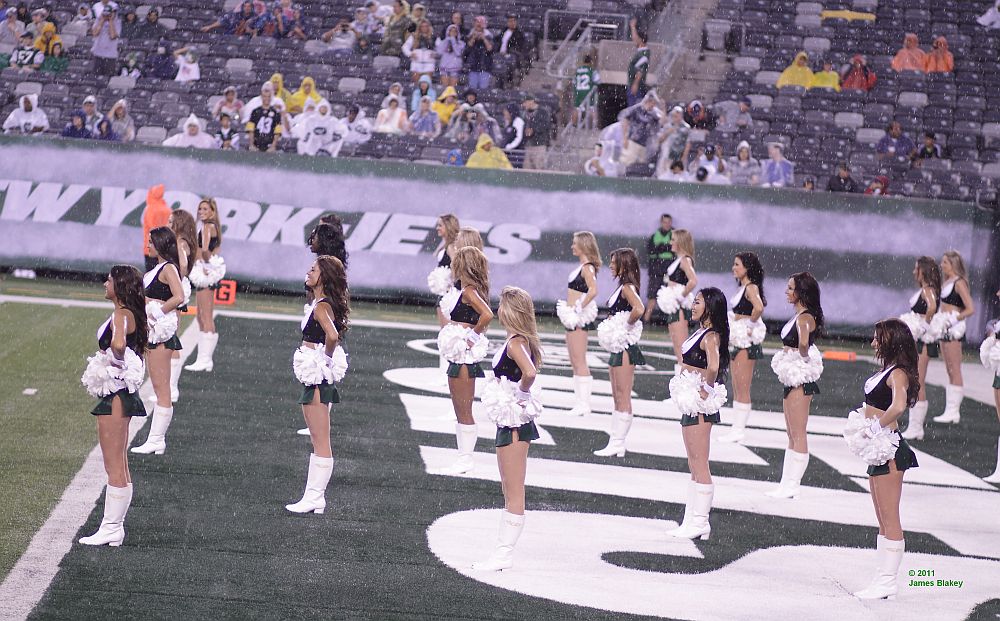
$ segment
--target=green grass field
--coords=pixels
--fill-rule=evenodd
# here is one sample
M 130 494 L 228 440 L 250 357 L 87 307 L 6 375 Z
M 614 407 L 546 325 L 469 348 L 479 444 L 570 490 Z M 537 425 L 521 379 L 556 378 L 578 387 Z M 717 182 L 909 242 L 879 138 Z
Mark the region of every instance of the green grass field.
M 458 574 L 428 550 L 426 528 L 443 514 L 501 505 L 499 486 L 491 481 L 428 475 L 417 449 L 421 445 L 453 449 L 454 436 L 413 431 L 399 395 L 402 389 L 382 376 L 386 369 L 436 365 L 435 359 L 405 346 L 410 339 L 434 337 L 433 333 L 354 327 L 346 338 L 352 367 L 333 412 L 333 442 L 336 465 L 325 516 L 290 516 L 282 506 L 300 496 L 309 452 L 308 439 L 293 433 L 302 423 L 289 357 L 299 338 L 296 323 L 220 317 L 216 370 L 210 374 L 184 373 L 165 456 L 130 456 L 136 494 L 126 524 L 128 534 L 123 548 L 73 547 L 31 619 L 594 619 L 639 617 L 567 604 L 497 588 Z M 0 539 L 0 576 L 6 576 L 96 441 L 90 400 L 77 381 L 105 311 L 3 302 L 0 311 L 0 498 L 0 527 L 11 536 Z M 755 550 L 788 544 L 869 547 L 871 532 L 804 519 L 780 518 L 760 529 L 760 518 L 740 511 L 713 511 L 713 541 L 699 544 L 701 559 L 620 551 L 605 559 L 612 564 L 655 572 L 699 573 L 721 567 Z M 983 477 L 991 471 L 998 422 L 991 407 L 966 401 L 961 427 L 930 425 L 921 449 Z M 528 510 L 617 514 L 658 519 L 680 517 L 681 505 L 546 488 L 528 489 Z M 861 385 L 873 369 L 868 363 L 829 362 L 812 412 L 842 417 L 861 400 Z M 531 457 L 592 464 L 610 463 L 590 453 L 607 441 L 604 432 L 550 428 L 557 445 L 532 445 Z M 768 465 L 712 464 L 716 476 L 776 481 L 781 470 L 781 450 L 753 448 Z M 781 393 L 766 362 L 757 366 L 753 398 L 755 409 L 781 411 Z M 50 283 L 18 284 L 2 292 L 96 300 L 95 290 Z M 631 453 L 614 464 L 655 471 L 687 471 L 684 459 Z M 359 305 L 354 317 L 429 321 L 430 310 Z M 241 310 L 301 313 L 300 300 L 247 295 L 238 305 Z M 843 475 L 816 459 L 802 483 L 835 490 L 851 486 Z M 949 556 L 955 550 L 927 533 L 907 533 L 907 550 Z M 639 373 L 635 389 L 640 399 L 666 399 L 666 377 Z M 98 505 L 78 534 L 92 533 L 102 516 Z M 978 608 L 972 616 L 1000 614 L 1000 599 Z M 928 388 L 931 403 L 943 402 L 942 388 Z M 482 440 L 476 450 L 494 450 Z

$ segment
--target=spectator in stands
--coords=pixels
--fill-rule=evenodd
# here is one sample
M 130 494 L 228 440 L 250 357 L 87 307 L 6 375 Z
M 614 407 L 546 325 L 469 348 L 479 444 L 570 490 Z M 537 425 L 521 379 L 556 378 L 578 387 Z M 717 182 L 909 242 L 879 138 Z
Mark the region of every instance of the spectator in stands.
M 274 96 L 274 86 L 272 82 L 265 82 L 261 87 L 259 96 L 252 98 L 242 109 L 240 113 L 240 120 L 248 119 L 255 109 L 262 105 L 265 91 L 269 92 L 271 104 L 277 109 L 284 109 L 285 105 L 284 100 Z
M 493 137 L 499 133 L 499 127 L 495 120 L 490 116 L 482 105 L 471 106 L 463 103 L 453 116 L 446 133 L 446 137 L 461 142 L 478 139 L 481 134 L 486 133 Z
M 695 171 L 699 168 L 705 168 L 711 175 L 720 174 L 726 174 L 725 160 L 722 156 L 722 151 L 721 146 L 709 144 L 699 148 L 695 157 L 689 166 L 689 172 Z
M 386 106 L 379 111 L 374 124 L 374 132 L 379 133 L 398 135 L 406 133 L 407 129 L 407 118 L 401 97 L 394 95 L 388 95 Z
M 752 103 L 749 97 L 743 96 L 737 101 L 728 100 L 716 103 L 712 106 L 712 110 L 716 116 L 717 120 L 716 128 L 720 131 L 728 133 L 753 128 L 753 121 L 750 111 Z
M 214 135 L 215 141 L 219 149 L 224 150 L 239 150 L 240 133 L 236 124 L 231 116 L 225 112 L 221 112 L 218 117 L 219 122 L 219 126 Z
M 296 145 L 299 154 L 315 156 L 320 155 L 326 155 L 337 158 L 344 143 L 349 130 L 345 122 L 331 114 L 331 107 L 329 102 L 323 98 L 316 106 L 316 112 L 305 123 L 303 130 L 303 136 Z
M 366 37 L 360 37 L 357 41 L 354 50 L 355 54 L 362 57 L 370 57 L 374 54 L 375 48 L 371 46 L 371 41 Z
M 101 19 L 102 16 L 105 9 L 109 8 L 113 8 L 117 10 L 118 6 L 117 3 L 112 0 L 100 0 L 91 7 L 95 22 Z
M 282 73 L 273 73 L 269 81 L 272 85 L 273 89 L 273 95 L 275 98 L 278 105 L 283 108 L 287 107 L 287 103 L 291 97 L 291 94 L 284 86 Z
M 666 174 L 669 170 L 670 165 L 675 161 L 688 161 L 690 146 L 688 139 L 691 128 L 683 119 L 683 109 L 679 106 L 675 106 L 670 112 L 659 133 L 657 138 L 660 146 L 656 172 L 657 175 Z
M 429 140 L 435 138 L 440 134 L 442 126 L 440 119 L 437 114 L 431 110 L 431 98 L 425 95 L 420 98 L 417 111 L 413 112 L 409 118 L 409 123 L 410 133 Z
M 158 46 L 155 53 L 147 57 L 143 74 L 149 77 L 156 78 L 162 80 L 172 80 L 176 77 L 177 69 L 176 64 L 169 48 L 169 43 L 165 41 L 161 41 Z
M 847 89 L 869 91 L 873 88 L 876 83 L 877 79 L 876 73 L 867 66 L 865 58 L 861 54 L 857 54 L 852 57 L 850 66 L 844 72 L 842 76 L 841 87 Z
M 799 86 L 807 90 L 812 85 L 814 78 L 814 74 L 809 65 L 809 61 L 808 54 L 804 51 L 798 53 L 793 61 L 780 75 L 776 83 L 777 88 L 781 88 L 791 86 Z
M 916 71 L 925 72 L 926 55 L 919 46 L 919 42 L 918 35 L 914 33 L 906 33 L 904 40 L 904 46 L 897 53 L 893 59 L 891 65 L 892 69 L 898 72 L 905 71 Z
M 919 166 L 923 160 L 927 159 L 942 158 L 943 156 L 940 145 L 936 141 L 936 136 L 934 132 L 928 131 L 924 133 L 924 142 L 920 149 L 915 152 L 913 156 L 913 161 L 915 166 Z
M 248 113 L 246 126 L 248 148 L 252 151 L 276 151 L 282 131 L 281 112 L 277 106 L 273 92 L 273 86 L 262 87 L 259 104 Z
M 794 180 L 794 164 L 783 157 L 784 144 L 777 142 L 772 142 L 768 146 L 769 159 L 762 164 L 762 181 L 761 185 L 764 187 L 792 187 Z
M 30 135 L 40 133 L 49 130 L 49 122 L 46 113 L 38 107 L 36 94 L 22 95 L 18 101 L 18 107 L 9 114 L 2 125 L 4 134 L 19 134 Z
M 69 59 L 64 53 L 62 44 L 58 43 L 52 46 L 51 54 L 46 55 L 44 60 L 40 68 L 40 72 L 56 74 L 65 71 L 69 63 Z
M 85 123 L 85 113 L 79 109 L 72 112 L 70 123 L 67 124 L 60 135 L 65 138 L 91 138 L 93 135 L 91 131 L 86 128 Z
M 443 91 L 432 105 L 432 109 L 437 113 L 443 124 L 449 123 L 457 107 L 457 94 L 454 86 L 449 85 Z
M 244 104 L 237 96 L 237 90 L 235 86 L 227 86 L 222 93 L 222 98 L 215 103 L 211 110 L 213 119 L 218 120 L 221 114 L 225 113 L 234 121 L 238 124 Z
M 251 38 L 261 37 L 279 39 L 284 38 L 288 33 L 288 28 L 282 4 L 276 1 L 271 7 L 271 9 L 260 15 L 254 22 L 251 31 Z
M 619 165 L 613 160 L 611 155 L 614 151 L 613 145 L 607 145 L 603 142 L 598 142 L 595 146 L 594 151 L 594 155 L 584 163 L 584 173 L 588 176 L 597 176 L 614 178 L 619 176 Z
M 138 19 L 136 11 L 134 7 L 127 7 L 122 22 L 122 28 L 120 33 L 121 39 L 128 40 L 138 38 L 139 29 L 142 24 Z M 89 16 L 88 15 L 88 27 L 88 32 L 93 25 L 89 22 Z M 81 9 L 84 7 L 81 4 Z M 158 39 L 160 37 L 154 37 Z
M 465 163 L 461 150 L 456 148 L 448 151 L 444 161 L 444 165 L 455 167 L 464 167 Z
M 633 42 L 636 46 L 636 50 L 630 60 L 627 70 L 626 97 L 627 106 L 634 106 L 643 100 L 648 91 L 647 80 L 650 61 L 650 50 L 647 44 L 647 33 L 634 27 L 631 34 Z
M 507 152 L 523 148 L 525 122 L 520 113 L 521 109 L 516 103 L 510 102 L 503 108 L 503 125 L 501 129 L 500 146 Z
M 977 19 L 977 23 L 985 28 L 994 29 L 1000 29 L 1000 0 L 996 0 L 993 6 L 987 10 L 984 14 Z
M 519 85 L 521 81 L 523 72 L 527 67 L 530 53 L 527 37 L 519 27 L 517 16 L 511 13 L 507 15 L 507 27 L 500 36 L 499 56 L 503 61 L 503 69 L 499 77 L 500 87 L 505 89 L 507 84 Z
M 402 55 L 410 60 L 410 68 L 412 80 L 416 82 L 422 77 L 431 77 L 436 69 L 436 60 L 435 41 L 432 26 L 428 20 L 423 19 L 418 22 L 415 30 L 407 39 L 402 48 Z
M 300 140 L 304 137 L 303 131 L 307 120 L 316 114 L 317 106 L 318 102 L 311 99 L 306 99 L 302 113 L 294 115 L 291 120 L 291 126 L 289 129 L 289 135 L 293 138 Z
M 809 88 L 822 88 L 831 89 L 837 92 L 841 91 L 840 76 L 833 68 L 833 61 L 824 58 L 822 70 L 814 73 L 812 82 Z
M 26 2 L 19 2 L 15 11 L 16 18 L 21 22 L 23 27 L 25 27 L 33 21 Z
M 865 195 L 884 196 L 889 196 L 889 178 L 884 175 L 878 175 L 873 179 L 864 192 Z
M 400 56 L 405 39 L 412 23 L 410 17 L 410 4 L 405 0 L 394 0 L 392 13 L 386 21 L 381 47 L 381 55 Z
M 704 106 L 700 100 L 694 100 L 690 102 L 685 111 L 684 120 L 692 129 L 713 130 L 716 128 L 718 120 L 713 110 Z
M 251 36 L 253 33 L 253 28 L 258 17 L 254 10 L 253 3 L 249 0 L 244 0 L 241 4 L 239 8 L 234 11 L 228 11 L 224 13 L 215 21 L 201 28 L 201 32 L 210 32 L 216 29 L 222 29 L 223 34 L 239 36 Z
M 440 80 L 443 87 L 457 87 L 459 75 L 462 69 L 465 44 L 459 26 L 451 23 L 445 30 L 445 35 L 436 41 L 436 51 L 440 58 L 439 64 Z
M 94 58 L 95 72 L 102 76 L 112 76 L 116 74 L 118 69 L 118 60 L 120 41 L 119 34 L 121 26 L 121 22 L 117 15 L 117 7 L 111 2 L 104 9 L 100 16 L 96 20 L 91 32 L 94 39 L 91 49 L 91 53 Z
M 624 167 L 648 161 L 648 147 L 654 137 L 658 135 L 663 114 L 659 108 L 660 100 L 654 90 L 646 93 L 641 103 L 625 110 L 620 117 L 623 137 L 622 152 L 619 162 Z
M 135 138 L 136 130 L 134 120 L 128 112 L 128 105 L 125 99 L 120 99 L 111 108 L 108 115 L 114 133 L 118 135 L 123 142 L 132 142 Z
M 388 4 L 383 5 L 377 0 L 367 0 L 365 4 L 366 9 L 369 11 L 373 19 L 384 25 L 385 21 L 393 14 L 393 7 Z
M 662 181 L 675 182 L 688 182 L 690 180 L 685 170 L 683 162 L 679 160 L 671 162 L 668 170 L 658 173 L 657 178 Z
M 596 89 L 600 82 L 600 75 L 594 66 L 593 55 L 585 54 L 580 65 L 576 67 L 572 80 L 573 101 L 572 122 L 575 126 L 580 122 L 581 118 L 592 126 L 596 126 L 598 104 L 596 94 Z M 589 118 L 584 117 L 587 113 L 589 107 Z
M 752 156 L 750 144 L 746 140 L 742 140 L 737 146 L 735 156 L 729 158 L 727 169 L 732 185 L 737 186 L 756 186 L 760 183 L 761 169 L 760 162 Z
M 309 30 L 303 19 L 303 8 L 299 5 L 292 6 L 292 16 L 288 19 L 287 34 L 288 37 L 303 42 L 309 39 Z
M 287 111 L 291 114 L 297 114 L 303 111 L 307 100 L 312 100 L 318 104 L 322 99 L 316 90 L 315 81 L 312 77 L 307 76 L 302 79 L 299 89 L 294 93 L 290 97 L 286 102 Z
M 525 125 L 523 142 L 525 151 L 523 168 L 527 170 L 545 170 L 547 166 L 547 153 L 552 131 L 552 118 L 548 108 L 540 107 L 534 97 L 529 94 L 524 99 L 522 103 Z
M 459 11 L 453 11 L 449 22 L 441 29 L 439 38 L 442 39 L 447 38 L 451 26 L 455 26 L 457 30 L 457 37 L 463 40 L 467 33 L 467 28 L 465 27 L 463 14 Z
M 356 104 L 349 104 L 347 111 L 347 115 L 345 119 L 348 127 L 348 133 L 345 139 L 345 144 L 362 144 L 367 142 L 371 139 L 372 131 L 371 123 L 366 117 L 365 112 Z
M 326 32 L 321 35 L 321 40 L 329 44 L 329 50 L 336 52 L 339 51 L 353 51 L 360 35 L 347 20 L 342 19 L 337 23 L 335 27 Z
M 94 137 L 95 139 L 103 141 L 120 142 L 121 140 L 120 136 L 114 132 L 112 124 L 110 120 L 105 118 L 98 122 Z
M 858 193 L 860 188 L 855 180 L 851 177 L 850 168 L 846 162 L 839 163 L 837 174 L 830 177 L 826 189 L 829 192 L 844 193 Z
M 174 61 L 177 67 L 177 73 L 174 79 L 178 82 L 183 83 L 191 82 L 200 80 L 200 67 L 197 56 L 190 47 L 186 46 L 174 51 Z
M 410 104 L 410 111 L 415 112 L 420 109 L 420 103 L 423 97 L 428 97 L 432 102 L 436 99 L 437 95 L 433 85 L 430 75 L 422 75 L 419 80 L 411 95 Z
M 42 7 L 31 11 L 31 19 L 29 23 L 25 25 L 25 31 L 31 34 L 33 38 L 38 36 L 41 32 L 41 28 L 46 21 L 46 17 L 48 16 L 48 11 Z
M 158 40 L 166 36 L 167 32 L 166 28 L 159 20 L 159 8 L 153 7 L 149 9 L 145 18 L 137 29 L 137 38 L 148 40 Z
M 902 127 L 899 122 L 894 121 L 887 127 L 886 134 L 876 145 L 876 149 L 877 155 L 879 160 L 896 157 L 901 157 L 912 158 L 916 150 L 916 146 L 913 142 L 907 135 L 903 133 Z
M 803 191 L 812 192 L 816 191 L 816 179 L 813 175 L 808 175 L 804 177 L 802 186 L 801 188 Z
M 481 15 L 475 18 L 474 25 L 467 38 L 464 54 L 465 66 L 468 72 L 468 84 L 470 89 L 489 89 L 491 85 L 493 65 L 494 44 L 492 34 L 486 29 L 486 17 Z
M 163 146 L 174 147 L 185 147 L 203 149 L 212 149 L 216 148 L 216 143 L 213 136 L 203 131 L 200 120 L 192 113 L 186 120 L 183 131 L 173 136 L 168 138 L 163 142 Z
M 82 3 L 77 6 L 77 11 L 70 23 L 73 24 L 84 24 L 86 31 L 89 31 L 93 22 L 93 16 L 90 5 L 87 3 Z M 134 11 L 130 11 L 133 15 L 134 15 Z
M 950 73 L 954 72 L 954 59 L 953 54 L 949 51 L 947 39 L 943 36 L 938 36 L 933 42 L 931 51 L 926 56 L 924 69 L 928 73 Z
M 478 138 L 475 151 L 469 158 L 465 165 L 466 167 L 471 168 L 502 170 L 512 170 L 513 168 L 505 153 L 502 149 L 495 146 L 493 139 L 489 134 L 483 133 Z
M 467 88 L 462 94 L 462 98 L 465 103 L 470 106 L 475 106 L 478 102 L 478 94 L 476 90 L 472 88 Z
M 137 80 L 142 76 L 142 72 L 139 66 L 139 55 L 135 52 L 129 52 L 126 56 L 119 70 L 118 75 L 121 77 L 130 77 Z
M 9 8 L 5 10 L 3 22 L 0 26 L 0 45 L 11 45 L 15 46 L 19 45 L 21 36 L 24 32 L 24 24 L 17 19 L 17 13 L 15 8 Z
M 380 105 L 380 109 L 386 108 L 390 99 L 394 97 L 402 99 L 403 95 L 403 88 L 401 82 L 393 82 L 390 86 L 387 94 L 384 96 Z
M 40 68 L 44 60 L 44 54 L 33 46 L 33 35 L 29 32 L 23 32 L 21 35 L 20 43 L 12 52 L 10 56 L 9 66 L 17 68 L 22 72 L 33 72 Z
M 414 33 L 422 20 L 426 19 L 427 11 L 426 7 L 420 3 L 416 3 L 411 6 L 410 19 L 410 25 L 407 30 L 408 35 Z
M 41 25 L 40 32 L 33 43 L 35 47 L 47 56 L 51 54 L 52 46 L 57 44 L 62 45 L 62 39 L 56 32 L 56 25 L 50 22 L 45 22 Z
M 91 95 L 84 98 L 83 109 L 85 116 L 85 124 L 88 131 L 93 135 L 96 131 L 97 125 L 105 116 L 97 110 L 95 97 Z
M 382 29 L 382 25 L 368 10 L 363 7 L 357 7 L 354 13 L 354 19 L 350 24 L 350 29 L 354 31 L 357 37 L 367 37 L 379 35 Z

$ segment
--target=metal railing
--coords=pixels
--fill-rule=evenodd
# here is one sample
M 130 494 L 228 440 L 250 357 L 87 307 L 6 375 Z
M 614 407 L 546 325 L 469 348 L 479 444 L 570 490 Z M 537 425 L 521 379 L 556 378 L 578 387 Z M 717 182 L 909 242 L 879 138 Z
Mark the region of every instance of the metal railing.
M 554 9 L 548 9 L 544 17 L 542 49 L 543 58 L 548 55 L 566 57 L 569 47 L 576 46 L 577 41 L 586 33 L 592 44 L 604 39 L 626 39 L 630 36 L 629 17 L 624 14 L 602 13 L 587 13 Z M 569 22 L 573 19 L 573 25 L 563 36 L 559 31 L 561 26 Z

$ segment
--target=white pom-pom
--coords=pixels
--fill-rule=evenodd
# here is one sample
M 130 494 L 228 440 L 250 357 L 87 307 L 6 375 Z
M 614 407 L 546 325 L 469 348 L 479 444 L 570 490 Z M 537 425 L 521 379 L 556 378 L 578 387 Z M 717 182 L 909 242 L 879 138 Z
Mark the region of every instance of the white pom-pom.
M 873 420 L 864 415 L 864 405 L 858 409 L 852 411 L 849 415 L 843 432 L 843 436 L 851 452 L 870 465 L 876 466 L 884 464 L 894 457 L 899 445 L 899 435 L 884 427 L 875 437 L 867 437 L 866 432 Z
M 110 350 L 99 350 L 93 356 L 89 357 L 87 366 L 81 377 L 81 382 L 91 396 L 101 398 L 124 389 L 130 392 L 136 392 L 143 382 L 145 371 L 142 360 L 131 349 L 126 348 L 124 358 L 124 368 L 119 368 L 112 365 L 113 355 Z
M 596 319 L 598 312 L 598 308 L 596 302 L 592 301 L 584 307 L 578 313 L 576 305 L 572 305 L 563 300 L 559 300 L 556 307 L 557 315 L 564 327 L 570 330 L 581 328 L 591 323 Z
M 944 335 L 945 326 L 943 322 L 937 319 L 938 315 L 937 314 L 932 317 L 931 322 L 925 322 L 925 327 L 923 332 L 920 337 L 921 341 L 926 344 L 932 344 L 938 342 Z
M 910 330 L 915 341 L 921 339 L 924 334 L 927 330 L 929 326 L 924 316 L 911 311 L 903 314 L 899 318 Z
M 696 372 L 683 368 L 680 373 L 676 374 L 669 382 L 670 399 L 681 413 L 690 416 L 695 416 L 699 414 L 713 414 L 719 411 L 725 404 L 728 398 L 728 393 L 724 384 L 707 385 L 702 375 Z M 701 394 L 703 389 L 707 396 L 703 398 Z
M 155 300 L 148 300 L 146 306 L 148 337 L 148 344 L 155 345 L 165 342 L 175 335 L 178 328 L 178 320 L 177 313 L 173 311 L 166 313 L 159 319 L 154 319 L 153 309 L 160 310 L 162 307 L 162 302 Z
M 982 342 L 980 349 L 980 356 L 982 364 L 996 375 L 1000 374 L 1000 344 L 995 335 L 991 334 Z
M 180 306 L 186 306 L 190 303 L 190 299 L 192 291 L 192 287 L 190 281 L 188 277 L 183 277 L 181 283 L 183 294 L 183 300 Z
M 346 375 L 349 365 L 348 355 L 339 344 L 335 349 L 331 357 L 332 361 L 330 368 L 334 382 L 341 382 Z
M 610 353 L 620 353 L 639 342 L 642 332 L 642 321 L 637 321 L 632 327 L 627 326 L 630 313 L 626 311 L 621 311 L 601 322 L 598 327 L 598 339 L 601 346 Z
M 126 347 L 124 355 L 125 368 L 121 369 L 114 369 L 120 380 L 124 382 L 125 388 L 128 392 L 133 393 L 137 392 L 145 379 L 145 370 L 143 360 L 133 351 Z
M 200 259 L 196 261 L 189 277 L 191 284 L 196 287 L 205 288 L 216 285 L 225 276 L 226 270 L 226 265 L 224 260 L 221 255 L 214 255 L 206 262 Z
M 437 341 L 439 352 L 450 362 L 458 364 L 475 364 L 486 358 L 489 342 L 482 334 L 471 348 L 467 344 L 468 334 L 468 328 L 452 323 L 444 326 L 439 333 Z
M 658 291 L 656 300 L 658 308 L 665 314 L 673 314 L 678 312 L 681 307 L 681 299 L 683 296 L 683 286 L 674 283 L 661 286 Z
M 772 368 L 781 383 L 787 387 L 796 387 L 808 383 L 816 382 L 821 377 L 823 370 L 822 355 L 816 346 L 812 345 L 809 349 L 809 356 L 808 361 L 802 358 L 797 349 L 780 350 L 773 356 L 771 364 Z
M 439 301 L 439 307 L 445 317 L 450 319 L 451 313 L 461 297 L 461 291 L 453 286 L 444 293 Z
M 965 320 L 959 320 L 957 312 L 953 311 L 947 312 L 940 312 L 934 315 L 930 323 L 930 327 L 928 331 L 938 335 L 938 339 L 947 338 L 953 340 L 959 340 L 965 335 L 966 327 Z
M 731 347 L 738 349 L 747 349 L 753 345 L 762 343 L 766 335 L 766 327 L 762 320 L 752 321 L 746 317 L 735 319 L 735 315 L 729 310 L 730 334 L 729 342 Z
M 427 277 L 427 282 L 430 292 L 441 297 L 448 292 L 453 286 L 452 273 L 450 267 L 440 266 L 431 270 Z
M 293 353 L 293 371 L 298 381 L 307 386 L 318 385 L 324 383 L 334 383 L 333 374 L 327 363 L 325 353 L 322 349 L 301 346 Z
M 517 384 L 506 378 L 494 378 L 487 381 L 482 393 L 481 399 L 489 419 L 499 427 L 515 428 L 527 423 L 540 416 L 542 411 L 542 404 L 536 391 L 532 391 L 530 399 L 523 403 L 518 402 L 516 396 Z

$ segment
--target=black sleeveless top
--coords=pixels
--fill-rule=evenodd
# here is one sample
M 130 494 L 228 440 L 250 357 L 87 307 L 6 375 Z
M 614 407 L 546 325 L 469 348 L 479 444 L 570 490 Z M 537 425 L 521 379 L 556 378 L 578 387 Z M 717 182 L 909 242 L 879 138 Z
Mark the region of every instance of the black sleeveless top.
M 168 263 L 163 263 L 146 274 L 153 274 L 151 282 L 145 286 L 144 290 L 146 298 L 155 300 L 164 301 L 169 300 L 172 296 L 170 288 L 167 284 L 162 282 L 159 278 L 161 272 Z
M 326 338 L 326 334 L 321 324 L 315 319 L 314 314 L 315 309 L 319 302 L 324 302 L 327 298 L 322 298 L 314 303 L 309 315 L 302 327 L 302 340 L 306 342 L 317 344 L 325 344 Z
M 209 251 L 213 251 L 217 249 L 220 244 L 218 236 L 211 236 L 209 243 Z M 199 248 L 200 249 L 202 245 L 202 231 L 197 231 L 197 240 Z
M 437 267 L 450 267 L 451 263 L 451 258 L 447 251 L 447 248 L 445 248 L 440 251 L 441 255 L 438 259 Z
M 669 281 L 682 285 L 688 284 L 689 280 L 688 276 L 681 267 L 682 262 L 684 257 L 678 257 L 668 268 L 667 272 Z
M 703 328 L 690 336 L 684 343 L 682 347 L 682 362 L 686 365 L 701 369 L 707 368 L 708 362 L 707 353 L 699 347 L 705 335 L 716 330 Z
M 802 314 L 809 314 L 805 312 L 799 313 L 786 323 L 781 332 L 781 340 L 783 345 L 792 348 L 799 348 L 799 342 L 798 331 L 796 326 L 797 318 Z M 815 343 L 816 333 L 816 329 L 809 333 L 809 345 L 811 346 Z
M 612 315 L 623 311 L 630 312 L 632 311 L 632 306 L 623 294 L 623 290 L 626 285 L 620 285 L 618 288 L 609 300 L 609 313 Z
M 870 377 L 865 384 L 865 404 L 871 406 L 880 410 L 885 411 L 889 408 L 892 402 L 892 389 L 888 386 L 887 381 L 889 376 L 896 365 L 892 365 Z
M 580 266 L 578 270 L 574 270 L 575 277 L 570 280 L 567 287 L 571 290 L 586 294 L 588 291 L 588 287 L 585 279 L 583 275 L 583 268 L 589 265 L 594 267 L 596 272 L 596 266 L 592 263 L 588 262 Z
M 955 289 L 955 285 L 960 281 L 965 279 L 959 278 L 952 282 L 951 289 L 946 296 L 943 292 L 945 287 L 942 287 L 942 293 L 941 304 L 948 304 L 956 307 L 961 310 L 965 310 L 965 305 L 961 297 Z
M 753 311 L 753 305 L 746 295 L 745 288 L 744 286 L 739 300 L 732 308 L 734 315 L 750 316 Z
M 916 299 L 911 305 L 911 311 L 917 314 L 921 315 L 925 315 L 928 310 L 928 304 L 923 295 L 922 294 L 922 290 L 918 290 L 916 295 Z
M 476 325 L 480 318 L 480 314 L 472 307 L 463 301 L 463 296 L 460 294 L 458 301 L 450 313 L 450 318 L 452 321 L 471 325 Z M 455 288 L 464 293 L 461 281 L 455 281 Z
M 103 325 L 98 337 L 98 346 L 100 350 L 105 350 L 111 347 L 113 335 L 112 322 L 113 324 L 113 314 Z M 126 346 L 138 354 L 137 347 L 137 336 L 134 330 L 130 333 L 126 334 Z M 126 328 L 128 327 L 126 318 Z
M 508 341 L 501 350 L 499 360 L 494 358 L 493 372 L 496 378 L 504 377 L 514 382 L 519 382 L 522 377 L 522 371 L 515 361 L 507 354 L 507 348 L 510 341 Z

